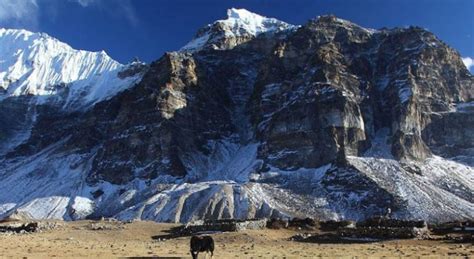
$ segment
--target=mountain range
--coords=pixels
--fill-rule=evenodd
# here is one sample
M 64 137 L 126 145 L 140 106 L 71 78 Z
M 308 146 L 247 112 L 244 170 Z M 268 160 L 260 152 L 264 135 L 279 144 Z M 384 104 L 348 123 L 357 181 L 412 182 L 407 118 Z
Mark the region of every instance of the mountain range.
M 396 218 L 426 220 L 433 222 L 474 218 L 474 78 L 463 63 L 459 54 L 429 31 L 418 27 L 369 29 L 331 15 L 317 17 L 299 26 L 234 8 L 228 10 L 227 18 L 202 27 L 190 42 L 177 51 L 169 52 L 150 64 L 136 61 L 123 65 L 110 58 L 106 53 L 77 50 L 43 33 L 34 33 L 24 30 L 0 29 L 0 218 L 79 220 L 87 218 L 112 217 L 122 220 L 142 219 L 164 222 L 187 222 L 202 219 L 223 219 L 311 217 L 321 219 L 345 219 L 358 220 L 385 213 L 389 207 Z

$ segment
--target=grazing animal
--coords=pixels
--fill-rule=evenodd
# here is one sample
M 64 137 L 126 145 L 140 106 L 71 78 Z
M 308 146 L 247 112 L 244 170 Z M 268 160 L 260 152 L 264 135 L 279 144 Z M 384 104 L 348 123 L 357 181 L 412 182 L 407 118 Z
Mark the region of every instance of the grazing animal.
M 192 236 L 190 242 L 190 251 L 193 258 L 193 259 L 197 259 L 198 257 L 199 252 L 210 252 L 211 254 L 211 258 L 213 257 L 214 247 L 214 241 L 212 237 L 210 236 Z

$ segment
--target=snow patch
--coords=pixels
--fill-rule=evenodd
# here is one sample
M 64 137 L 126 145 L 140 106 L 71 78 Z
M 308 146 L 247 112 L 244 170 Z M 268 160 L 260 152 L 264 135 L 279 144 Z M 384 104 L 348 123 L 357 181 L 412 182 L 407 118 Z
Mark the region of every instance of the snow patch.
M 468 70 L 472 70 L 471 69 L 474 65 L 474 59 L 470 57 L 463 57 L 462 60 L 464 64 Z
M 94 209 L 94 203 L 90 198 L 78 196 L 74 198 L 72 206 L 71 206 L 73 210 L 72 213 L 74 216 L 74 220 L 80 219 L 84 219 L 89 215 L 93 213 Z

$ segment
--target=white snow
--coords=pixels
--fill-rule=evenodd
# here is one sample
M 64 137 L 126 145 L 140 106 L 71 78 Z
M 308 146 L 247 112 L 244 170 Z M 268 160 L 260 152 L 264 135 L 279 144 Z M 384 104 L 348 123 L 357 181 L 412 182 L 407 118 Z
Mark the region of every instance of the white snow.
M 331 176 L 332 164 L 313 169 L 305 168 L 289 171 L 272 168 L 266 173 L 257 173 L 254 168 L 261 163 L 256 156 L 257 143 L 238 148 L 229 143 L 214 143 L 216 152 L 208 162 L 199 157 L 187 161 L 196 167 L 188 182 L 168 176 L 149 180 L 136 179 L 126 185 L 114 185 L 103 181 L 91 186 L 86 185 L 84 172 L 88 172 L 93 154 L 83 157 L 73 154 L 56 154 L 61 146 L 61 142 L 24 161 L 5 163 L 0 168 L 0 189 L 0 217 L 15 213 L 38 219 L 82 219 L 94 212 L 106 213 L 122 220 L 137 219 L 178 222 L 187 222 L 211 215 L 221 218 L 249 218 L 276 215 L 283 217 L 303 217 L 309 215 L 323 219 L 358 219 L 371 208 L 361 207 L 361 203 L 371 194 L 367 190 L 360 192 L 358 185 L 347 189 L 339 184 L 340 180 L 362 179 L 366 178 L 406 202 L 407 206 L 394 215 L 403 218 L 418 218 L 439 220 L 473 216 L 474 171 L 472 167 L 437 157 L 415 164 L 421 169 L 422 175 L 407 172 L 399 161 L 385 158 L 384 150 L 386 146 L 386 129 L 376 133 L 380 143 L 375 143 L 371 157 L 349 157 L 350 163 L 361 172 L 339 171 Z M 91 193 L 101 189 L 104 194 L 94 199 Z M 333 177 L 337 177 L 335 185 L 327 185 Z
M 194 52 L 199 50 L 203 48 L 203 47 L 209 40 L 210 36 L 208 32 L 205 33 L 205 34 L 196 38 L 192 40 L 180 49 L 180 51 Z
M 6 213 L 15 207 L 17 205 L 14 203 L 3 203 L 5 204 L 0 204 L 0 215 L 2 215 Z
M 23 214 L 25 212 L 35 219 L 37 218 L 46 219 L 62 219 L 68 216 L 66 212 L 67 208 L 67 204 L 69 203 L 70 198 L 65 196 L 48 196 L 46 197 L 41 197 L 34 199 L 23 205 L 19 208 L 17 210 L 18 213 Z
M 463 218 L 472 218 L 474 215 L 474 195 L 474 168 L 436 156 L 421 163 L 410 163 L 419 167 L 421 175 L 410 172 L 406 170 L 402 163 L 392 159 L 369 158 L 357 157 L 349 157 L 350 163 L 382 188 L 386 190 L 405 202 L 407 207 L 402 210 L 395 213 L 394 217 L 417 219 L 428 219 L 434 221 L 448 221 Z
M 74 219 L 83 219 L 87 216 L 94 212 L 94 202 L 90 198 L 78 196 L 74 198 L 72 206 L 71 206 L 73 210 L 75 215 Z
M 120 79 L 117 74 L 128 67 L 110 58 L 104 51 L 98 52 L 92 52 L 81 50 L 76 50 L 64 43 L 43 33 L 35 33 L 24 30 L 6 29 L 0 28 L 0 87 L 7 92 L 0 99 L 12 96 L 29 95 L 42 96 L 37 101 L 44 102 L 68 86 L 71 90 L 67 97 L 69 105 L 80 106 L 89 105 L 112 96 L 137 82 L 138 77 Z
M 278 20 L 274 18 L 269 18 L 247 11 L 249 10 L 232 8 L 227 10 L 227 19 L 214 21 L 216 22 L 207 26 L 207 30 L 196 37 L 186 45 L 180 49 L 180 51 L 193 52 L 201 49 L 209 42 L 213 40 L 213 37 L 219 37 L 223 35 L 216 36 L 211 34 L 211 29 L 218 24 L 224 29 L 224 37 L 233 38 L 244 36 L 250 36 L 255 37 L 263 33 L 269 33 L 292 29 L 294 26 Z
M 373 34 L 379 32 L 379 31 L 375 29 L 362 27 L 355 24 L 347 20 L 342 19 L 340 18 L 336 18 L 336 21 L 344 25 L 349 27 L 350 29 L 350 26 L 356 26 L 357 28 L 362 30 L 370 34 Z
M 224 23 L 230 28 L 232 28 L 231 32 L 238 36 L 243 32 L 252 34 L 254 36 L 271 31 L 282 30 L 287 29 L 287 24 L 280 21 L 274 18 L 268 18 L 248 11 L 244 9 L 231 8 L 227 10 L 228 19 L 219 21 L 219 22 Z
M 464 64 L 468 70 L 471 70 L 472 67 L 474 67 L 474 59 L 470 57 L 462 57 L 462 60 Z
M 227 141 L 211 141 L 208 145 L 211 150 L 213 150 L 213 153 L 209 155 L 199 154 L 195 154 L 186 158 L 184 162 L 189 169 L 188 179 L 193 181 L 198 179 L 210 181 L 219 180 L 225 180 L 233 182 L 247 182 L 249 175 L 257 162 L 256 160 L 258 144 L 254 143 L 246 146 L 242 146 L 238 144 Z

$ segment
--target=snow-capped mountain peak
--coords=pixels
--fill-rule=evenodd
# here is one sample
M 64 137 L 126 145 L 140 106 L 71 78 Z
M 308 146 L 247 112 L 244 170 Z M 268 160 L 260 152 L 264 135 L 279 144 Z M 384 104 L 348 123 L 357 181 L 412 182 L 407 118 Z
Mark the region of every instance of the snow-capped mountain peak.
M 183 223 L 201 219 L 298 218 L 312 217 L 322 220 L 360 220 L 382 214 L 390 207 L 394 218 L 439 222 L 474 218 L 474 142 L 468 137 L 474 135 L 474 78 L 463 64 L 459 53 L 425 30 L 416 27 L 387 29 L 376 32 L 330 15 L 311 20 L 299 28 L 240 9 L 230 9 L 227 17 L 201 29 L 192 43 L 184 52 L 167 53 L 144 69 L 139 61 L 126 65 L 119 64 L 102 52 L 78 51 L 47 35 L 20 31 L 0 30 L 0 70 L 5 87 L 0 89 L 0 219 L 56 219 L 73 220 L 89 218 L 112 217 L 122 220 L 139 219 Z M 75 111 L 99 103 L 85 113 Z M 135 87 L 130 87 L 138 79 L 143 78 Z M 36 101 L 45 101 L 45 105 L 38 106 Z M 123 94 L 116 93 L 129 87 Z
M 7 29 L 1 28 L 0 33 L 0 98 L 7 98 L 12 96 L 31 95 L 38 96 L 38 101 L 43 102 L 58 94 L 66 88 L 70 90 L 68 95 L 64 101 L 77 105 L 81 102 L 80 106 L 96 102 L 116 93 L 130 85 L 132 80 L 118 78 L 118 73 L 127 67 L 114 60 L 103 51 L 95 52 L 74 49 L 70 46 L 44 33 L 35 33 L 25 30 Z M 116 84 L 110 84 L 112 79 Z
M 202 49 L 206 47 L 210 47 L 214 49 L 225 49 L 232 48 L 241 43 L 246 41 L 245 38 L 253 38 L 258 36 L 259 34 L 277 32 L 295 28 L 295 26 L 273 18 L 268 18 L 251 12 L 245 9 L 240 9 L 232 8 L 227 10 L 227 19 L 218 20 L 213 23 L 208 25 L 199 31 L 194 39 L 184 46 L 180 51 L 194 52 Z M 222 44 L 222 39 L 242 39 L 240 40 L 236 40 Z
M 269 18 L 247 11 L 249 10 L 232 8 L 227 10 L 228 19 L 217 21 L 219 22 L 228 25 L 232 32 L 239 34 L 243 31 L 250 34 L 256 36 L 260 34 L 272 31 L 281 30 L 288 28 L 288 24 L 278 20 L 274 18 Z

